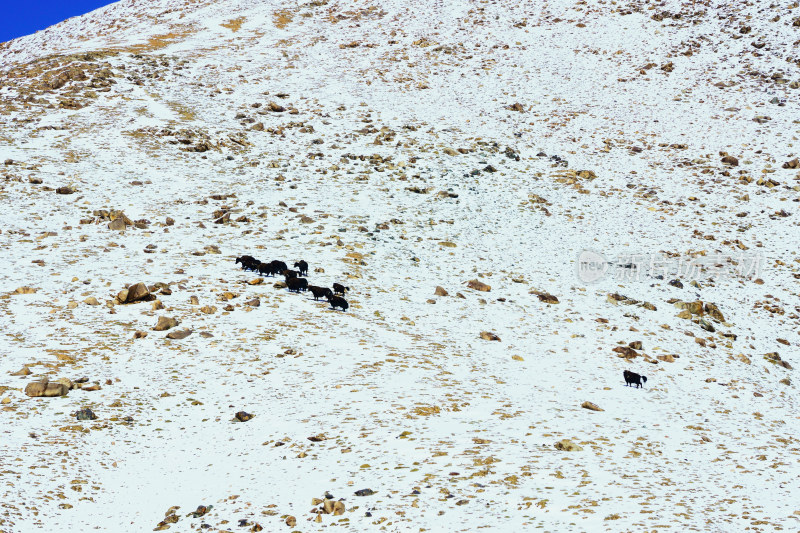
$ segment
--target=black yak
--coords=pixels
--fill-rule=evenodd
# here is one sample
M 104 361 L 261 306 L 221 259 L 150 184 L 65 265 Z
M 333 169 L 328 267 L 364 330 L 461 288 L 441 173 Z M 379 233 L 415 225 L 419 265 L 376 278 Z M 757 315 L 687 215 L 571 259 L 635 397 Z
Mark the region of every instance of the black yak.
M 314 300 L 318 300 L 321 296 L 326 298 L 333 295 L 331 289 L 324 287 L 312 286 L 308 286 L 308 290 L 310 290 L 314 296 Z
M 351 289 L 338 283 L 333 283 L 333 288 L 334 294 L 340 294 L 344 295 L 345 291 L 349 291 Z
M 258 260 L 251 256 L 247 255 L 242 255 L 244 256 L 237 257 L 234 264 L 241 264 L 243 270 L 255 270 L 260 263 Z
M 297 262 L 295 262 L 293 266 L 299 270 L 300 276 L 307 276 L 308 270 L 308 264 L 305 260 L 301 260 Z
M 274 269 L 273 263 L 260 263 L 257 268 L 257 271 L 262 275 L 269 276 L 273 275 L 277 273 Z
M 643 383 L 646 383 L 647 377 L 638 374 L 627 370 L 624 370 L 623 375 L 627 386 L 635 384 L 638 386 L 636 388 L 643 387 Z
M 338 296 L 332 295 L 328 295 L 327 299 L 329 303 L 334 310 L 338 307 L 342 307 L 340 308 L 344 311 L 348 310 L 349 305 L 347 301 L 343 298 Z
M 289 278 L 286 280 L 286 284 L 289 291 L 298 292 L 307 290 L 308 285 L 308 281 L 304 278 Z

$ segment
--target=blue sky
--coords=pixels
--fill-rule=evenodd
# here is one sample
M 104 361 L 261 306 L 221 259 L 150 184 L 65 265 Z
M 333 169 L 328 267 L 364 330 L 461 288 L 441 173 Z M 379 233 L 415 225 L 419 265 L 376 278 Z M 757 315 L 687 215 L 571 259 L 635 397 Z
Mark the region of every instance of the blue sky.
M 35 0 L 13 0 L 2 2 L 3 7 L 0 19 L 0 42 L 4 42 L 20 36 L 31 34 L 71 17 L 81 15 L 114 2 L 99 0 L 65 0 L 57 1 Z

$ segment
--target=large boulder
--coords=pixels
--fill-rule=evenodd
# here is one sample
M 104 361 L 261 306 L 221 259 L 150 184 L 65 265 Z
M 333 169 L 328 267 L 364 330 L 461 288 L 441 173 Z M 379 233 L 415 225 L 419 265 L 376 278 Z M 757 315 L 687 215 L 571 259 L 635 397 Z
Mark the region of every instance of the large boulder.
M 71 388 L 63 383 L 49 382 L 48 378 L 44 378 L 42 381 L 29 383 L 23 392 L 30 397 L 51 397 L 66 396 Z
M 179 323 L 177 319 L 170 317 L 160 316 L 156 325 L 153 329 L 156 331 L 164 331 L 176 327 Z
M 117 301 L 121 304 L 134 303 L 142 301 L 150 301 L 155 299 L 155 296 L 151 294 L 148 288 L 145 284 L 140 282 L 129 286 L 118 293 L 117 297 Z
M 467 284 L 468 288 L 482 292 L 488 292 L 491 290 L 491 286 L 480 281 L 476 279 L 472 279 Z

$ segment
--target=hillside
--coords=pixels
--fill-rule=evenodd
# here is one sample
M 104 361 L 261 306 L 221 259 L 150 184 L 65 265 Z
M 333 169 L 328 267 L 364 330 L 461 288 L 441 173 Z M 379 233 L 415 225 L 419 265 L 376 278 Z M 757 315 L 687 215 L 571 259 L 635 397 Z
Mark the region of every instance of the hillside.
M 0 533 L 59 527 L 79 531 L 319 531 L 332 526 L 345 531 L 770 531 L 799 528 L 800 399 L 793 367 L 800 364 L 800 166 L 796 144 L 800 130 L 800 8 L 797 2 L 582 1 L 425 3 L 416 1 L 126 0 L 0 46 L 0 246 L 5 264 L 0 280 Z M 264 261 L 309 262 L 309 284 L 348 286 L 346 313 L 234 264 L 244 253 Z M 65 397 L 28 397 L 26 385 L 65 378 Z M 642 388 L 625 387 L 623 369 L 648 377 Z M 152 295 L 130 304 L 140 282 Z M 170 330 L 153 330 L 166 317 L 177 322 Z M 87 407 L 97 419 L 75 419 Z

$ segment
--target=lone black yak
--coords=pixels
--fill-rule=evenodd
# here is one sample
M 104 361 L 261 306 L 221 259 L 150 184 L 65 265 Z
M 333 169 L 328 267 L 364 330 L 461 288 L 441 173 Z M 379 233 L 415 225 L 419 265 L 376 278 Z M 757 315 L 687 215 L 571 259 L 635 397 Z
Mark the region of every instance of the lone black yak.
M 626 382 L 626 386 L 629 386 L 635 384 L 638 386 L 636 388 L 643 387 L 643 383 L 646 383 L 647 377 L 639 374 L 626 370 L 622 373 Z

